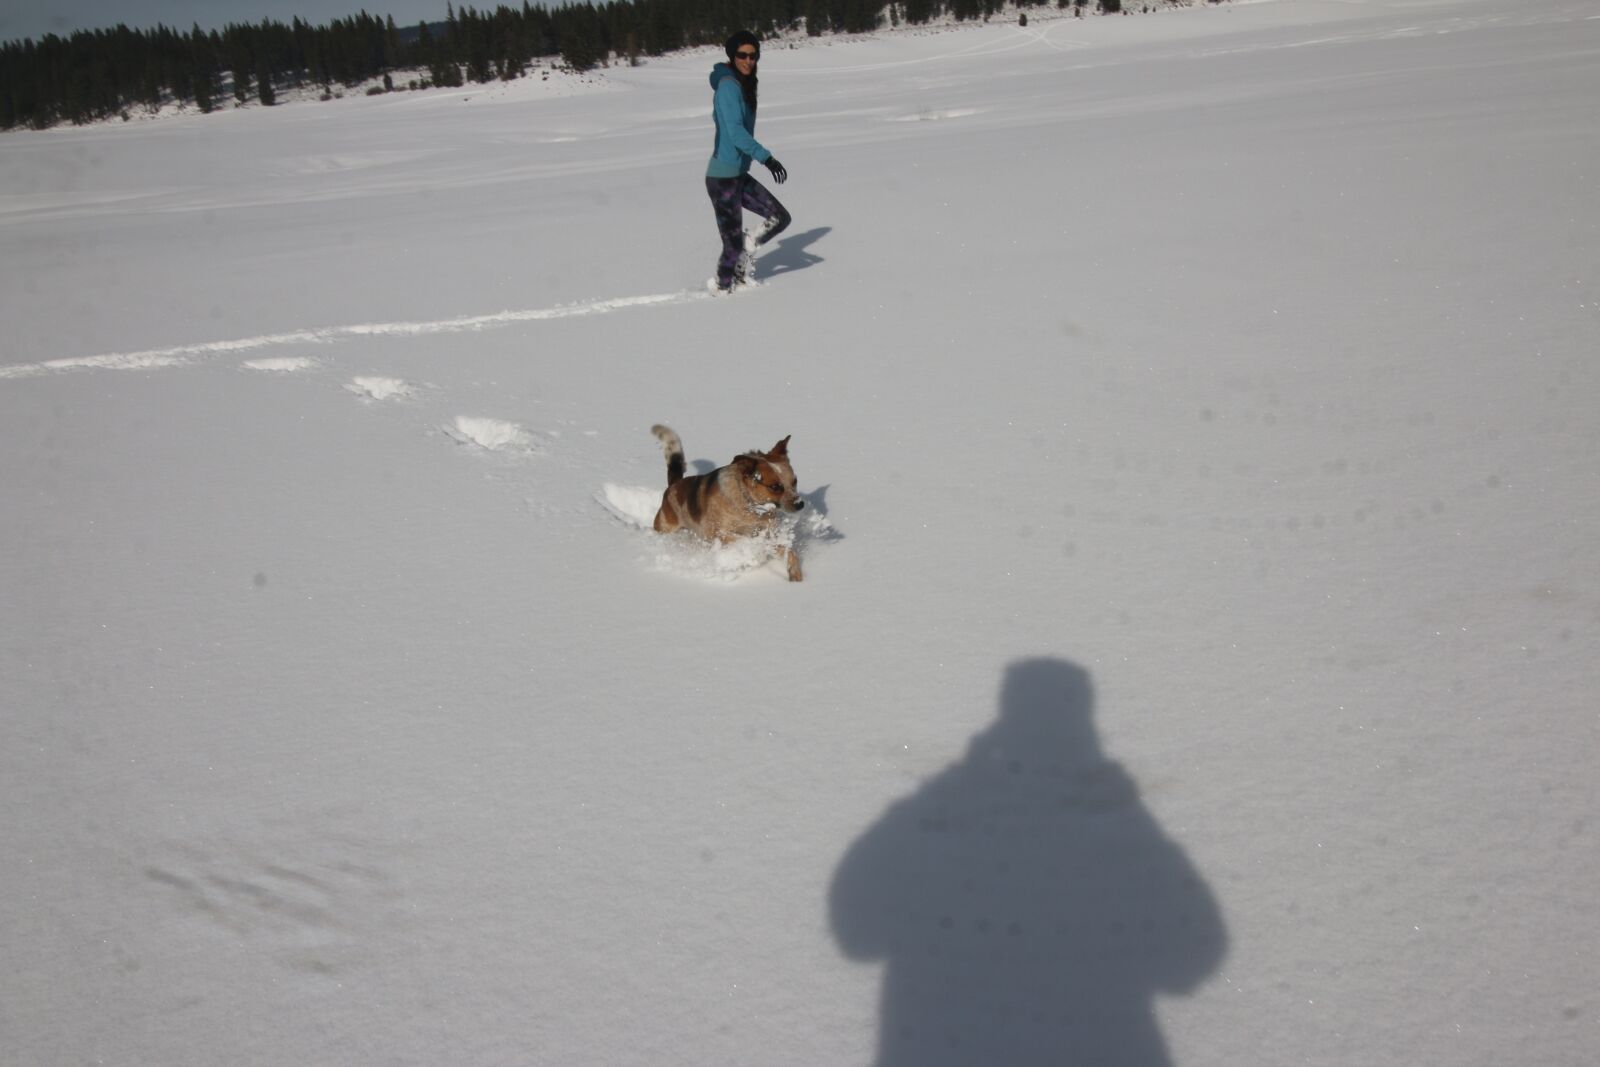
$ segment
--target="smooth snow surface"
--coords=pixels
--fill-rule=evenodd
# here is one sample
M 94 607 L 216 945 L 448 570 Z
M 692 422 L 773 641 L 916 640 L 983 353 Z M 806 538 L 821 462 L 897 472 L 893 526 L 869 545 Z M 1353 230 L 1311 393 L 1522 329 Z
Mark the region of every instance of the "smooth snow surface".
M 1600 702 L 1600 22 L 1592 0 L 1274 0 L 1078 21 L 1030 11 L 1030 22 L 767 45 L 757 135 L 785 161 L 793 226 L 758 258 L 759 289 L 722 301 L 703 291 L 719 246 L 704 189 L 712 50 L 610 70 L 565 96 L 543 80 L 0 136 L 0 409 L 7 441 L 0 467 L 0 1059 L 16 1064 L 821 1065 L 1591 1065 L 1600 1049 Z M 648 529 L 666 474 L 652 423 L 673 425 L 699 471 L 786 435 L 808 507 L 790 528 L 807 580 L 791 585 L 760 544 L 739 557 Z

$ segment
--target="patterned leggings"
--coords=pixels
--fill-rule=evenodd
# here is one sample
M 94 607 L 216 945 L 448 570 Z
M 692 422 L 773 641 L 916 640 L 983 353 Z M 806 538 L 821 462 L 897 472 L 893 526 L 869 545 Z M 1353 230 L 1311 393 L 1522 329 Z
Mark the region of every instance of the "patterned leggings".
M 744 253 L 743 210 L 748 209 L 768 219 L 759 241 L 763 244 L 783 231 L 791 222 L 791 215 L 761 182 L 749 174 L 734 178 L 706 178 L 706 188 L 712 202 L 723 245 L 722 252 L 717 265 L 717 283 L 723 287 L 731 286 L 739 258 Z

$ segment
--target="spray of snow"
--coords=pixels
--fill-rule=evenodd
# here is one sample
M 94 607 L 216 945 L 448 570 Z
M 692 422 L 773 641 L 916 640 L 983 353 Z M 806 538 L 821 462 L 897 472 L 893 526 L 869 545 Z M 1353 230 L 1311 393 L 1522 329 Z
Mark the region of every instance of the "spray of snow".
M 594 497 L 605 511 L 627 527 L 647 535 L 639 554 L 640 562 L 652 569 L 680 576 L 729 583 L 754 573 L 782 576 L 781 551 L 793 547 L 806 561 L 816 548 L 841 537 L 824 515 L 814 509 L 783 516 L 769 535 L 739 539 L 727 544 L 705 540 L 686 530 L 662 536 L 653 532 L 654 516 L 661 503 L 662 489 L 606 483 Z

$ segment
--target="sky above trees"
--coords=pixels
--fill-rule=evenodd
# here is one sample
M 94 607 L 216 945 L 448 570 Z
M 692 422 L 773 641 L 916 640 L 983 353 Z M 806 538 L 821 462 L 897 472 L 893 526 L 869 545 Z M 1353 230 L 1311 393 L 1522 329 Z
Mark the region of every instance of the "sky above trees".
M 203 30 L 220 29 L 229 23 L 257 23 L 266 18 L 289 24 L 295 16 L 315 25 L 358 14 L 362 9 L 377 17 L 392 16 L 399 26 L 413 26 L 420 21 L 443 21 L 448 0 L 3 0 L 0 4 L 0 40 L 37 39 L 51 33 L 64 36 L 75 31 L 109 28 L 120 23 L 139 30 L 163 25 L 186 32 L 198 23 Z M 494 2 L 470 6 L 494 8 Z

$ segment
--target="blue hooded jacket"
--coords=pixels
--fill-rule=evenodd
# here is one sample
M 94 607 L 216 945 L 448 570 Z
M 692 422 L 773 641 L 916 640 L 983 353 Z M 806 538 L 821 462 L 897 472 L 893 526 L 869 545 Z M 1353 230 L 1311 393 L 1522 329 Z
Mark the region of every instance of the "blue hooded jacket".
M 705 175 L 712 178 L 734 178 L 748 173 L 753 160 L 763 162 L 771 158 L 771 153 L 752 137 L 756 115 L 746 103 L 737 76 L 727 63 L 717 63 L 710 73 L 710 84 L 714 93 L 713 114 L 715 122 L 714 150 Z

